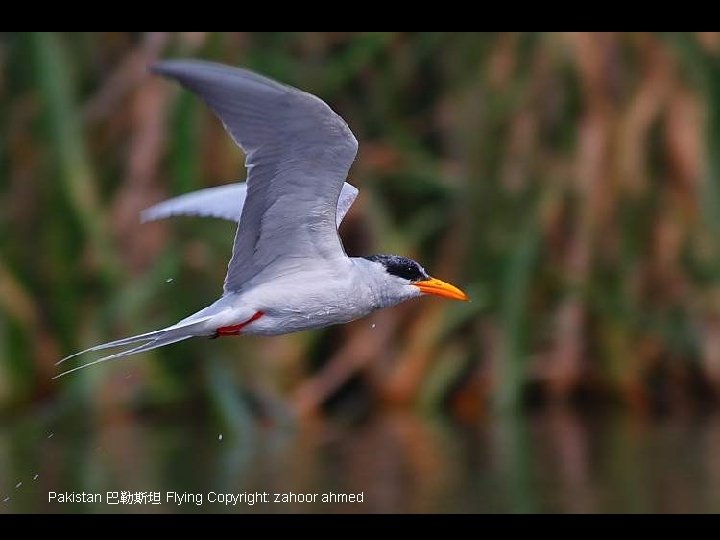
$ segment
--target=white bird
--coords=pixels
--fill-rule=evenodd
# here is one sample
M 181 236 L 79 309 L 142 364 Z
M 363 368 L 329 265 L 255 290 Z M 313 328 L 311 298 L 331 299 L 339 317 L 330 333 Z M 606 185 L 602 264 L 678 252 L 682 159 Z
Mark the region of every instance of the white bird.
M 222 294 L 213 304 L 166 328 L 98 345 L 64 358 L 59 363 L 83 353 L 141 343 L 140 345 L 63 372 L 58 377 L 93 364 L 147 351 L 196 336 L 214 337 L 243 334 L 275 335 L 345 323 L 427 293 L 461 301 L 469 298 L 457 287 L 431 277 L 419 263 L 401 256 L 347 257 L 336 230 L 359 191 L 344 181 L 357 152 L 358 143 L 345 121 L 318 97 L 244 69 L 196 60 L 170 60 L 154 64 L 152 72 L 174 79 L 203 99 L 219 118 L 229 134 L 246 154 L 247 182 L 197 191 L 156 205 L 142 213 L 146 221 L 180 214 L 215 216 L 239 222 Z

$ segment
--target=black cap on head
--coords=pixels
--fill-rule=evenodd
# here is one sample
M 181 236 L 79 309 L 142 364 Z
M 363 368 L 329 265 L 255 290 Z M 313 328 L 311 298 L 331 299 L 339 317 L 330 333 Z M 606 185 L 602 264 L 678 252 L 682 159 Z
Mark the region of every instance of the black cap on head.
M 393 255 L 372 255 L 374 256 L 364 257 L 365 259 L 382 264 L 389 274 L 414 282 L 426 280 L 430 277 L 421 265 L 415 261 L 401 256 Z

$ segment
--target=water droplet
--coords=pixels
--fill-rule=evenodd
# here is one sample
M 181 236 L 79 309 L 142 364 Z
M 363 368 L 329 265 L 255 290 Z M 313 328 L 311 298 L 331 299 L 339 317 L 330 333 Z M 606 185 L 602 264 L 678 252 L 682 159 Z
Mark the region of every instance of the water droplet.
M 219 433 L 218 440 L 222 441 L 223 437 L 223 436 L 224 435 L 220 434 Z
M 53 437 L 54 436 L 54 432 L 51 432 L 47 437 L 47 439 L 49 439 Z
M 375 329 L 374 328 L 376 327 L 376 325 L 374 322 L 371 326 L 371 328 Z
M 2 501 L 5 503 L 11 500 L 11 497 L 7 496 L 9 497 L 7 497 Z
M 34 481 L 38 479 L 39 475 L 37 474 L 36 473 L 33 477 L 33 479 Z
M 15 486 L 16 489 L 22 486 L 23 482 L 21 481 L 19 481 Z
M 165 281 L 165 283 L 170 283 L 174 281 L 174 278 L 167 278 Z

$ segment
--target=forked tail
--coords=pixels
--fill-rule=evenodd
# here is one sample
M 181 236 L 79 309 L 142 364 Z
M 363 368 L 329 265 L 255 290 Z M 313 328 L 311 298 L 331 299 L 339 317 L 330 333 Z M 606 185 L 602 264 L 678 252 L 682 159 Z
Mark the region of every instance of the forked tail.
M 95 346 L 68 356 L 58 361 L 57 365 L 77 356 L 90 352 L 119 347 L 139 343 L 143 343 L 139 346 L 115 353 L 65 371 L 52 378 L 55 379 L 84 368 L 103 362 L 148 351 L 193 337 L 207 335 L 207 328 L 203 323 L 212 318 L 213 314 L 198 318 L 189 318 L 167 328 L 117 340 Z

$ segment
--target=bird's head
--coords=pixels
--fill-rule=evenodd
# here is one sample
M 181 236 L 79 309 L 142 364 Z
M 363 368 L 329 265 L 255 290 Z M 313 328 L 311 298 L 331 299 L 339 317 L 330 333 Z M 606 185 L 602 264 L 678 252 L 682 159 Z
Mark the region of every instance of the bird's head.
M 420 264 L 413 260 L 405 257 L 394 255 L 375 255 L 364 258 L 376 265 L 376 270 L 384 272 L 382 278 L 388 289 L 388 303 L 395 304 L 411 298 L 426 294 L 434 295 L 456 300 L 468 301 L 469 297 L 460 289 L 450 284 L 430 276 Z

